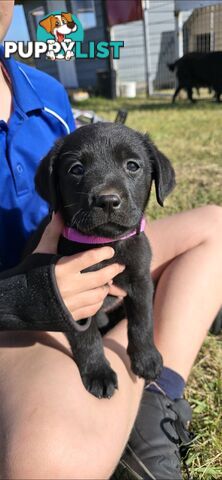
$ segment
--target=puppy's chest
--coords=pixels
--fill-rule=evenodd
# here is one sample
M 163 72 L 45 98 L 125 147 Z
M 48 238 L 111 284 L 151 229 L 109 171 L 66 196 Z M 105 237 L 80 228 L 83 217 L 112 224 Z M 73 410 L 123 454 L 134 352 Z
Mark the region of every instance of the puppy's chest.
M 106 260 L 84 270 L 85 271 L 95 271 L 101 269 L 101 268 L 116 262 L 126 266 L 124 272 L 115 277 L 114 283 L 119 286 L 127 290 L 133 279 L 135 282 L 137 278 L 142 278 L 148 273 L 151 257 L 151 252 L 149 244 L 145 234 L 141 233 L 140 235 L 124 240 L 120 240 L 112 242 L 106 245 L 111 246 L 115 251 L 115 255 L 111 259 Z M 71 241 L 61 236 L 59 242 L 58 249 L 58 253 L 66 256 L 84 252 L 94 248 L 100 248 L 105 245 L 101 244 L 84 244 Z

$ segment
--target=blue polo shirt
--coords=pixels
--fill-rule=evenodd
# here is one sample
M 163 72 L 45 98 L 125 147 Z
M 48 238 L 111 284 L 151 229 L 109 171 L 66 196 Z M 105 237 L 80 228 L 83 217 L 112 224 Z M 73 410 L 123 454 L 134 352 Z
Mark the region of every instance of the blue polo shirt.
M 48 206 L 35 191 L 34 182 L 34 174 L 41 159 L 52 146 L 56 139 L 69 133 L 75 129 L 73 117 L 67 95 L 62 85 L 50 76 L 36 69 L 20 63 L 12 59 L 4 59 L 3 49 L 0 45 L 0 59 L 8 73 L 12 84 L 13 108 L 12 114 L 7 124 L 0 119 L 0 271 L 14 266 L 19 262 L 23 248 L 29 236 L 48 212 Z

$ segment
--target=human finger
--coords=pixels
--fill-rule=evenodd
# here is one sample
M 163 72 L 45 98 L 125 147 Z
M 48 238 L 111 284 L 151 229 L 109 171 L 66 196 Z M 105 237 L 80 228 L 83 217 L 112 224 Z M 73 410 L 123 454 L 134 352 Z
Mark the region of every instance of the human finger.
M 58 264 L 67 266 L 67 274 L 69 270 L 70 271 L 77 273 L 85 269 L 95 265 L 105 260 L 113 258 L 115 252 L 113 248 L 109 247 L 100 247 L 102 248 L 88 250 L 88 251 L 77 254 L 67 257 L 62 257 L 58 262 Z
M 110 286 L 106 285 L 101 287 L 78 293 L 74 295 L 71 294 L 71 292 L 63 297 L 63 300 L 66 306 L 71 312 L 75 310 L 97 304 L 98 303 L 103 302 L 109 292 L 109 287 Z
M 58 241 L 64 227 L 64 225 L 60 214 L 58 213 L 53 213 L 52 218 L 48 225 L 46 227 L 44 231 L 40 241 L 33 253 L 57 253 L 57 251 Z
M 110 295 L 112 295 L 118 297 L 123 297 L 127 296 L 127 293 L 122 288 L 115 286 L 117 285 L 112 285 L 110 288 L 110 292 L 109 290 Z
M 74 311 L 73 313 L 73 317 L 75 320 L 79 320 L 91 317 L 92 316 L 93 316 L 99 311 L 103 304 L 103 301 L 98 303 L 97 304 L 86 307 L 81 308 Z
M 84 285 L 84 288 L 88 290 L 92 288 L 95 288 L 104 285 L 108 283 L 116 276 L 124 271 L 125 267 L 126 266 L 115 263 L 110 265 L 109 265 L 96 271 L 90 272 L 81 273 L 80 276 L 80 280 L 79 287 Z

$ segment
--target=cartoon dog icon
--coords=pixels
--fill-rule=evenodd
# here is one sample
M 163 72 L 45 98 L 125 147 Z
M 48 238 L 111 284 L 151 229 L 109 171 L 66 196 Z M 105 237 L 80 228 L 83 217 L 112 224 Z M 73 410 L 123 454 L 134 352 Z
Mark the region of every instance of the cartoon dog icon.
M 61 14 L 51 15 L 39 22 L 39 25 L 45 29 L 49 33 L 54 36 L 55 40 L 48 40 L 47 42 L 52 44 L 56 42 L 60 43 L 65 42 L 67 43 L 72 41 L 65 36 L 77 30 L 77 26 L 73 19 L 71 14 L 62 12 Z M 71 57 L 75 54 L 70 50 L 66 52 L 65 56 L 62 54 L 56 55 L 54 51 L 52 50 L 46 54 L 51 60 L 55 60 L 57 58 L 64 58 L 69 61 Z

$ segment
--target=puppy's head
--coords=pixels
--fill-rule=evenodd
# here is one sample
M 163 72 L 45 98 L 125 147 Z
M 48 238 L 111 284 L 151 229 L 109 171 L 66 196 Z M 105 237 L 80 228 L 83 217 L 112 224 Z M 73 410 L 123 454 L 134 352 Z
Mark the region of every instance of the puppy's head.
M 72 15 L 69 13 L 63 13 L 65 12 L 61 13 L 61 17 L 62 23 L 63 25 L 67 25 L 67 26 L 70 30 L 71 31 L 76 30 L 77 28 L 77 27 L 72 18 Z
M 47 32 L 52 34 L 53 35 L 57 36 L 57 33 L 61 33 L 59 34 L 64 37 L 65 34 L 68 34 L 77 30 L 77 26 L 74 22 L 70 13 L 66 13 L 62 13 L 57 15 L 50 15 L 46 18 L 40 21 L 39 23 Z
M 67 226 L 74 227 L 82 233 L 113 237 L 120 235 L 138 227 L 141 218 L 149 198 L 152 182 L 154 180 L 157 200 L 162 206 L 165 198 L 175 186 L 175 176 L 174 171 L 169 161 L 154 145 L 147 136 L 137 132 L 121 124 L 103 123 L 97 123 L 80 128 L 66 137 L 58 141 L 41 163 L 37 172 L 35 179 L 37 191 L 51 206 L 55 211 L 59 209 Z

